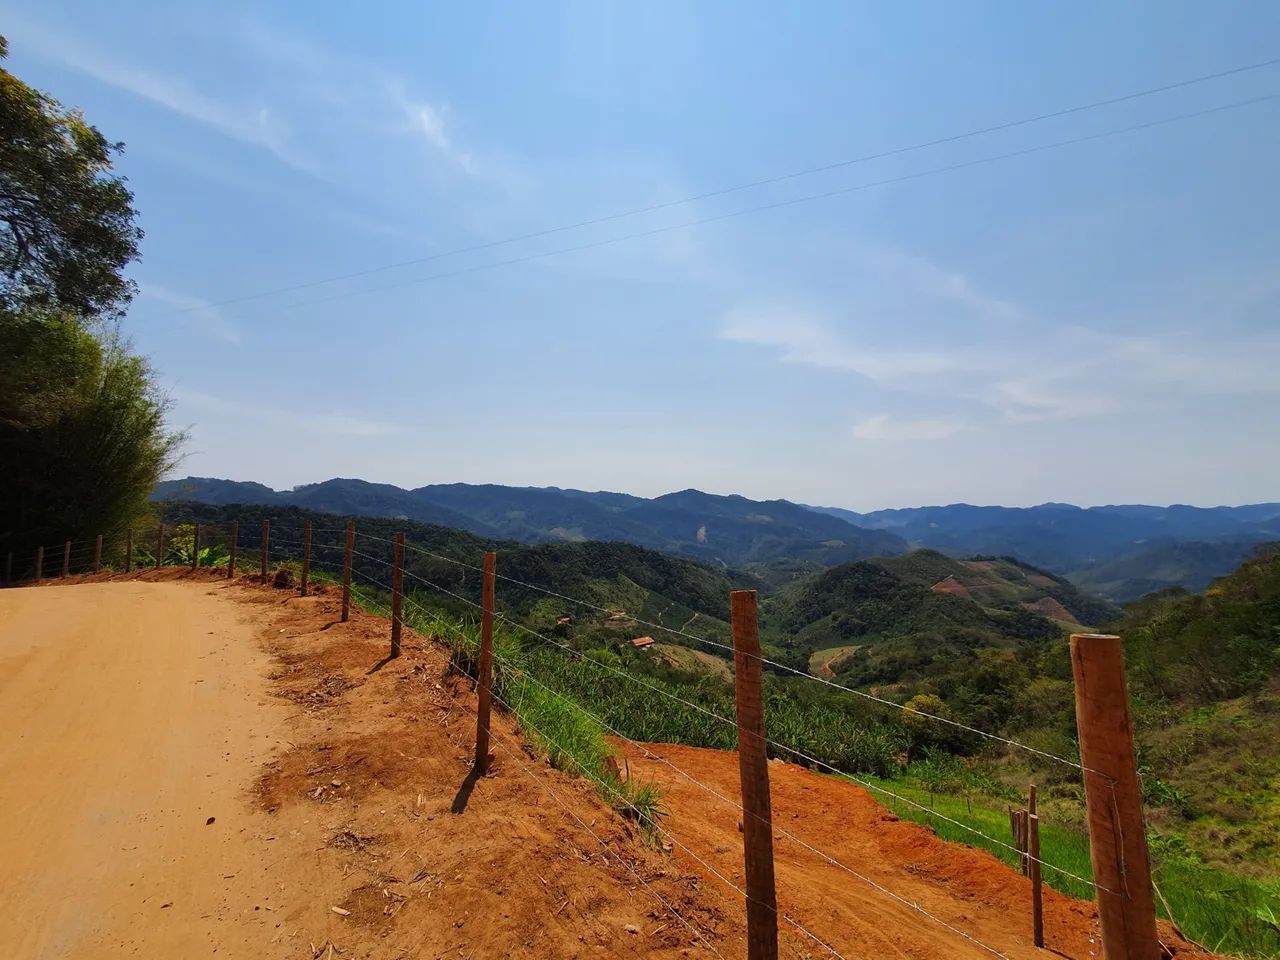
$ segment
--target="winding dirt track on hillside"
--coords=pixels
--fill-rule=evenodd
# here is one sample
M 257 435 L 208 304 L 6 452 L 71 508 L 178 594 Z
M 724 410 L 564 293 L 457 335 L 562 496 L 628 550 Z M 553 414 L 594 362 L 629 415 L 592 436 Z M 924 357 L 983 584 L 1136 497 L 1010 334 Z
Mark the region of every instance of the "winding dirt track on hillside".
M 232 584 L 206 573 L 167 571 L 0 592 L 0 942 L 20 958 L 159 957 L 302 958 L 673 957 L 745 955 L 742 900 L 678 847 L 670 857 L 646 845 L 589 787 L 536 760 L 506 716 L 495 715 L 494 775 L 476 782 L 468 777 L 475 699 L 466 680 L 449 670 L 447 649 L 406 632 L 405 655 L 386 664 L 387 621 L 358 612 L 342 625 L 333 593 L 303 598 L 244 579 Z M 777 823 L 1011 958 L 1045 956 L 1027 944 L 1026 881 L 987 854 L 941 842 L 924 828 L 899 821 L 856 788 L 785 763 L 771 766 Z M 780 907 L 848 957 L 974 958 L 992 955 L 780 837 L 777 842 Z M 668 828 L 719 871 L 741 885 L 741 844 L 736 813 L 656 762 L 631 755 L 631 771 L 667 786 Z M 1049 946 L 1069 957 L 1099 956 L 1092 908 L 1049 892 Z M 652 748 L 730 797 L 737 793 L 735 755 L 662 745 Z M 782 954 L 796 958 L 830 955 L 804 936 L 786 931 Z M 677 908 L 696 934 L 675 919 L 653 893 Z M 1180 958 L 1197 955 L 1170 935 Z

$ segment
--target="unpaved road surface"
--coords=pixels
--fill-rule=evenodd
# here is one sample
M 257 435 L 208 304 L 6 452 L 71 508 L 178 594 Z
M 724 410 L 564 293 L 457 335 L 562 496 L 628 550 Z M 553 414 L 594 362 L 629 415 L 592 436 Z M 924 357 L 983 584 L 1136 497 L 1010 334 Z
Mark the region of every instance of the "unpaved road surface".
M 128 580 L 101 575 L 81 582 L 0 591 L 0 954 L 20 960 L 128 958 L 266 960 L 530 957 L 563 958 L 742 956 L 743 930 L 664 855 L 650 847 L 585 784 L 545 765 L 501 715 L 495 715 L 492 775 L 475 783 L 468 776 L 475 730 L 474 693 L 448 663 L 448 649 L 405 632 L 405 654 L 387 664 L 387 622 L 358 611 L 344 625 L 333 594 L 299 598 L 295 592 L 168 569 Z
M 267 695 L 268 656 L 256 644 L 252 627 L 204 587 L 137 582 L 70 585 L 0 591 L 0 933 L 5 955 L 32 960 L 69 957 L 190 957 L 210 955 L 249 956 L 262 941 L 263 926 L 239 916 L 270 893 L 258 846 L 244 840 L 256 827 L 244 793 L 284 729 L 286 709 Z

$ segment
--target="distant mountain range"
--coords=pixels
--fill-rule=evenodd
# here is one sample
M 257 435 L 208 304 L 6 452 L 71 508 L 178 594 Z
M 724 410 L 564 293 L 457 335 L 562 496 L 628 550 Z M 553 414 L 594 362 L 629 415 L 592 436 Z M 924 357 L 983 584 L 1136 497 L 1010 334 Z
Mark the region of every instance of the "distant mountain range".
M 332 513 L 406 519 L 458 528 L 483 536 L 530 543 L 598 541 L 624 542 L 692 558 L 723 567 L 749 568 L 774 564 L 813 570 L 874 556 L 898 555 L 909 549 L 905 540 L 894 532 L 861 528 L 840 518 L 785 501 L 755 501 L 739 496 L 719 496 L 688 490 L 651 499 L 606 492 L 464 484 L 432 485 L 411 490 L 353 479 L 334 479 L 279 492 L 258 483 L 192 477 L 158 484 L 152 499 L 183 500 L 214 504 L 250 504 L 294 506 Z
M 158 484 L 153 499 L 291 506 L 341 514 L 404 519 L 453 527 L 482 536 L 530 543 L 597 541 L 625 542 L 752 573 L 771 589 L 814 571 L 872 557 L 898 556 L 914 548 L 927 547 L 955 557 L 1006 556 L 1047 570 L 1115 600 L 1127 600 L 1151 590 L 1176 585 L 1198 590 L 1232 569 L 1260 543 L 1280 539 L 1280 502 L 1228 507 L 1121 505 L 1083 508 L 1057 502 L 1022 508 L 957 504 L 859 513 L 832 507 L 814 507 L 782 500 L 759 501 L 687 490 L 654 498 L 567 489 L 460 484 L 429 485 L 412 490 L 353 479 L 333 479 L 280 492 L 258 483 L 193 477 Z

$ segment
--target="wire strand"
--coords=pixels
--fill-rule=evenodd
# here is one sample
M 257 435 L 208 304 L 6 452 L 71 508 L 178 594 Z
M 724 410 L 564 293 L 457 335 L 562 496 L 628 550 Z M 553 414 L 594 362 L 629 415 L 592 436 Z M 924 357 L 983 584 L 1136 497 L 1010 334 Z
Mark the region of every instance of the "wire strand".
M 670 912 L 678 920 L 705 946 L 723 960 L 723 955 L 667 901 L 646 881 L 615 851 L 569 808 L 541 779 L 529 774 L 530 778 L 536 780 L 601 846 L 605 851 L 609 853 Z M 366 579 L 378 586 L 386 586 L 362 573 Z M 495 700 L 511 709 L 498 695 L 492 694 Z M 425 613 L 426 609 L 409 599 L 410 604 L 419 608 Z M 500 738 L 494 738 L 493 745 L 502 747 Z M 514 758 L 515 754 L 503 747 L 504 751 Z M 471 679 L 475 679 L 467 671 L 463 670 Z M 523 762 L 516 760 L 522 767 L 526 766 Z M 570 756 L 567 752 L 560 748 L 565 755 Z M 545 737 L 548 741 L 553 742 L 549 737 Z M 540 730 L 539 736 L 544 736 Z
M 930 913 L 918 904 L 903 897 L 856 871 L 781 827 L 771 825 L 775 831 L 903 905 L 908 907 L 955 934 L 1004 960 L 1009 960 L 1006 956 L 994 948 Z M 647 755 L 653 756 L 646 748 L 618 732 L 609 724 L 558 692 L 551 689 L 527 672 L 495 657 L 503 669 L 508 669 L 519 674 L 593 719 Z M 694 858 L 714 875 L 744 897 L 746 892 L 724 876 L 669 832 L 655 823 L 655 827 Z M 627 799 L 586 768 L 581 762 L 535 725 L 528 724 L 537 733 L 575 763 L 582 772 L 622 799 Z M 663 758 L 655 757 L 712 795 L 726 802 L 746 815 L 745 808 L 698 780 Z M 837 957 L 841 956 L 836 950 L 788 914 L 782 913 L 784 919 Z M 514 714 L 520 716 L 506 700 L 491 690 L 491 696 Z M 428 615 L 432 613 L 410 598 L 406 598 L 410 605 Z M 477 679 L 459 664 L 459 669 L 472 680 Z M 461 628 L 454 627 L 461 634 Z
M 843 160 L 740 183 L 668 201 L 640 206 L 574 222 L 456 248 L 351 272 L 216 301 L 211 306 L 223 307 L 262 299 L 421 264 L 468 253 L 477 252 L 579 229 L 603 224 L 860 164 L 910 153 L 1139 99 L 1277 65 L 1279 57 L 1052 111 L 1007 121 Z M 173 315 L 196 313 L 204 306 L 184 308 L 174 311 Z
M 320 305 L 374 293 L 516 265 L 561 255 L 601 248 L 619 243 L 725 221 L 757 213 L 785 208 L 885 186 L 909 182 L 928 177 L 1031 155 L 1060 148 L 1101 140 L 1280 99 L 1280 94 L 1271 94 L 1091 134 L 1075 137 L 886 178 L 790 198 L 658 227 L 453 270 L 337 294 L 331 296 L 286 304 L 277 309 L 288 310 Z
M 1078 762 L 984 730 L 951 719 L 938 716 L 802 671 L 760 655 L 751 654 L 762 663 L 774 668 L 854 695 L 864 699 L 955 728 L 1058 762 L 1082 771 L 1088 769 Z M 499 573 L 494 574 L 499 579 L 603 613 L 613 613 L 608 608 Z M 628 615 L 636 623 L 696 642 L 709 645 L 736 654 L 732 646 L 676 628 Z M 473 570 L 481 569 L 463 561 L 418 549 L 420 553 Z M 473 601 L 451 593 L 454 597 L 479 608 Z M 444 589 L 424 580 L 428 585 L 447 593 Z M 1096 775 L 1107 777 L 1103 772 L 1090 769 Z

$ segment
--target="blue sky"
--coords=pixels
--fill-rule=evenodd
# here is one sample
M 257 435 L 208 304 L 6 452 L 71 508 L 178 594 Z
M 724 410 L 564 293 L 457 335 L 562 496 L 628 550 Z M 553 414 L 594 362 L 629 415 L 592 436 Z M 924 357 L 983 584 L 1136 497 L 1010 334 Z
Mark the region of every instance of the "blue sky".
M 146 238 L 133 274 L 142 290 L 123 327 L 154 362 L 192 439 L 179 472 L 257 480 L 281 487 L 343 475 L 410 486 L 455 481 L 571 486 L 652 494 L 689 487 L 866 509 L 943 502 L 1241 502 L 1280 499 L 1280 190 L 1280 101 L 1264 102 L 1148 129 L 683 228 L 679 224 L 1280 93 L 1276 66 L 1052 120 L 582 228 L 255 299 L 231 300 L 470 247 L 1128 93 L 1280 56 L 1280 6 L 1273 3 L 1027 4 L 516 3 L 512 4 L 207 5 L 120 3 L 0 6 L 13 72 L 75 106 L 128 149 L 120 165 L 135 191 Z M 554 251 L 660 230 L 568 253 Z

